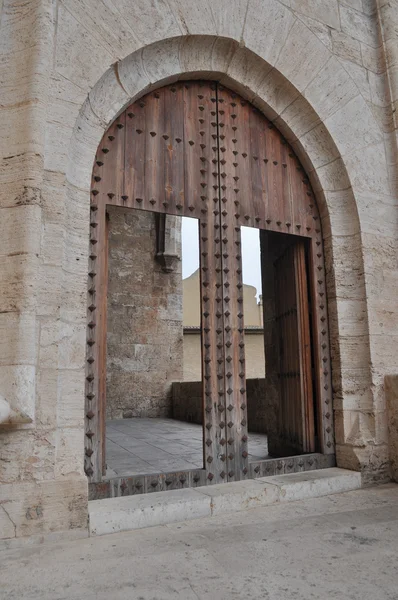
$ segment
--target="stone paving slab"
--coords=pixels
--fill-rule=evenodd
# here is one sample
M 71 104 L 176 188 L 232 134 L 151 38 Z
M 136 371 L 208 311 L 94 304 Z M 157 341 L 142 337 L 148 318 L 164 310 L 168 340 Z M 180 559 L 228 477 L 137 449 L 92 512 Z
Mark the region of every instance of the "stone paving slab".
M 335 467 L 331 468 L 307 472 L 302 472 L 262 478 L 256 480 L 257 482 L 277 486 L 279 490 L 279 502 L 288 502 L 300 500 L 310 497 L 318 497 L 360 488 L 361 486 L 361 473 Z
M 101 535 L 134 529 L 138 529 L 209 516 L 211 515 L 211 508 L 209 498 L 193 489 L 182 489 L 162 492 L 102 500 L 93 501 L 89 503 L 90 535 Z
M 59 532 L 56 541 L 32 545 L 30 538 L 26 545 L 0 551 L 0 600 L 267 600 L 395 600 L 397 596 L 398 518 L 398 485 L 391 484 L 288 503 L 282 503 L 164 526 L 83 539 L 65 540 Z
M 175 490 L 100 500 L 89 501 L 89 525 L 90 535 L 97 536 L 117 532 L 143 528 L 200 518 L 207 515 L 215 516 L 273 504 L 323 496 L 361 488 L 361 478 L 360 473 L 337 468 L 330 468 L 274 477 L 262 478 L 190 489 Z
M 186 470 L 203 467 L 203 433 L 202 426 L 173 419 L 157 418 L 130 418 L 132 419 L 109 420 L 106 425 L 106 460 L 109 472 L 121 476 Z M 255 433 L 249 433 L 249 460 L 256 461 L 268 457 L 268 444 L 266 435 Z

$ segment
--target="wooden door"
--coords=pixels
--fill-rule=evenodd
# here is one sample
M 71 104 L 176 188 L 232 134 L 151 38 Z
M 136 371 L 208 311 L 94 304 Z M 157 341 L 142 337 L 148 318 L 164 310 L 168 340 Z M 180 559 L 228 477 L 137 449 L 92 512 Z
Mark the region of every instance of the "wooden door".
M 310 323 L 305 247 L 304 241 L 299 240 L 289 246 L 275 262 L 275 295 L 276 323 L 278 332 L 279 360 L 278 376 L 280 385 L 278 425 L 278 440 L 273 440 L 273 450 L 284 456 L 315 451 L 314 404 L 312 377 Z
M 248 448 L 242 265 L 240 246 L 240 226 L 245 225 L 308 239 L 309 265 L 313 313 L 315 383 L 320 444 L 323 454 L 333 456 L 334 448 L 331 401 L 330 365 L 322 235 L 316 202 L 307 178 L 293 151 L 276 128 L 246 100 L 215 82 L 181 81 L 151 92 L 133 103 L 114 121 L 102 138 L 94 162 L 91 193 L 87 340 L 85 470 L 91 482 L 100 482 L 103 474 L 104 445 L 106 330 L 106 206 L 110 204 L 167 214 L 196 217 L 199 221 L 200 256 L 204 432 L 204 468 L 183 475 L 174 473 L 125 481 L 104 484 L 104 494 L 138 493 L 228 481 L 266 474 L 261 467 L 249 467 Z M 311 378 L 304 377 L 310 363 L 306 341 L 309 328 L 303 251 L 300 242 L 280 272 L 290 269 L 296 284 L 288 302 L 302 308 L 296 319 L 297 339 L 285 338 L 299 352 L 300 360 L 292 371 L 301 373 L 294 384 L 304 400 L 295 407 L 296 436 L 291 438 L 303 451 L 310 452 L 313 447 L 313 419 L 305 409 L 310 397 Z M 290 388 L 284 392 L 286 407 L 291 395 Z M 300 415 L 308 420 L 299 425 Z M 322 465 L 313 460 L 314 467 Z
M 111 491 L 105 486 L 105 493 L 138 493 L 228 481 L 228 462 L 231 458 L 232 421 L 226 402 L 224 346 L 224 292 L 222 276 L 223 246 L 220 207 L 219 158 L 216 84 L 212 82 L 180 82 L 152 92 L 130 106 L 118 117 L 105 134 L 99 146 L 94 164 L 91 197 L 90 254 L 88 300 L 87 374 L 86 379 L 86 424 L 85 471 L 92 482 L 101 482 L 104 465 L 104 441 L 106 350 L 106 206 L 110 204 L 172 215 L 196 217 L 199 222 L 203 392 L 204 428 L 204 469 L 198 469 L 186 474 L 174 473 L 138 477 L 131 481 L 112 482 L 118 489 Z

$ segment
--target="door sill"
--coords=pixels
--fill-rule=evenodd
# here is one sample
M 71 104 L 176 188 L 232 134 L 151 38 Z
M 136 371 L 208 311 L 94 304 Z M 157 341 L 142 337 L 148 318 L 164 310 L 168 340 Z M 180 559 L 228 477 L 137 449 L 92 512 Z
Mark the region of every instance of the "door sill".
M 96 536 L 181 522 L 277 504 L 297 501 L 350 491 L 361 488 L 361 473 L 333 467 L 326 469 L 287 474 L 195 488 L 175 490 L 100 500 L 89 501 L 89 531 L 91 536 Z

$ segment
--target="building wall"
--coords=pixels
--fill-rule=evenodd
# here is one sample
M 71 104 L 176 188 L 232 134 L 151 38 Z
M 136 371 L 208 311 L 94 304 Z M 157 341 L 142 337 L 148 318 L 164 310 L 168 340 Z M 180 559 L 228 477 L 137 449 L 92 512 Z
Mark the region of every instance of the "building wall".
M 264 378 L 265 374 L 264 340 L 263 331 L 249 331 L 245 331 L 245 350 L 246 374 L 248 378 Z M 201 360 L 201 342 L 200 331 L 185 331 L 183 337 L 184 368 L 183 369 L 183 381 L 200 381 L 202 369 Z
M 264 378 L 265 372 L 264 341 L 262 330 L 263 309 L 262 304 L 257 302 L 256 295 L 256 287 L 244 284 L 243 289 L 243 300 L 245 327 L 248 328 L 245 333 L 246 373 L 249 378 Z M 185 328 L 200 328 L 200 299 L 199 270 L 183 280 L 183 323 Z M 184 381 L 200 381 L 202 368 L 201 363 L 201 344 L 200 331 L 189 330 L 185 329 L 184 334 Z M 257 331 L 249 328 L 260 328 Z
M 254 102 L 271 119 L 293 145 L 311 181 L 319 204 L 327 265 L 328 306 L 332 352 L 333 402 L 338 465 L 362 471 L 365 481 L 383 481 L 389 476 L 387 420 L 384 375 L 395 372 L 398 352 L 398 307 L 395 299 L 398 280 L 398 242 L 396 105 L 398 96 L 397 3 L 391 0 L 332 0 L 310 3 L 306 0 L 208 0 L 110 1 L 3 0 L 1 13 L 0 192 L 0 389 L 18 417 L 0 433 L 0 494 L 1 536 L 9 538 L 60 531 L 87 531 L 87 481 L 83 472 L 86 308 L 90 182 L 96 148 L 109 123 L 126 104 L 151 89 L 179 78 L 202 75 L 220 80 Z
M 200 293 L 199 270 L 196 271 L 183 280 L 183 322 L 185 327 L 200 327 Z M 243 301 L 245 317 L 245 327 L 262 327 L 262 307 L 261 303 L 257 302 L 256 295 L 256 288 L 250 285 L 244 284 L 243 289 Z
M 183 375 L 182 281 L 181 259 L 173 260 L 173 270 L 166 273 L 155 258 L 156 250 L 155 214 L 109 206 L 108 238 L 108 311 L 106 396 L 107 400 L 107 418 L 150 417 L 171 417 L 171 381 L 181 381 Z M 177 240 L 177 254 L 181 255 L 180 224 L 176 219 L 173 231 L 168 233 Z
M 178 420 L 200 424 L 203 424 L 203 407 L 202 384 L 200 381 L 186 381 L 173 383 L 172 389 L 173 405 L 173 417 Z M 248 432 L 254 432 L 268 434 L 274 423 L 270 414 L 270 407 L 267 401 L 266 394 L 266 386 L 264 378 L 247 378 L 246 383 L 248 407 L 247 415 L 248 417 Z

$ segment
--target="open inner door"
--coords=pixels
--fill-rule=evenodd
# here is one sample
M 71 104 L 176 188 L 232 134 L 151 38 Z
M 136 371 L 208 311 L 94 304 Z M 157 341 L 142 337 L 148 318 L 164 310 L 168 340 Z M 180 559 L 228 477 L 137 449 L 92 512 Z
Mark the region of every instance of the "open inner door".
M 278 376 L 280 384 L 280 403 L 278 423 L 279 439 L 275 445 L 279 445 L 279 453 L 288 454 L 315 452 L 314 405 L 312 374 L 311 343 L 309 309 L 309 301 L 306 264 L 305 245 L 304 240 L 295 240 L 275 262 L 275 314 L 279 349 L 279 359 Z

